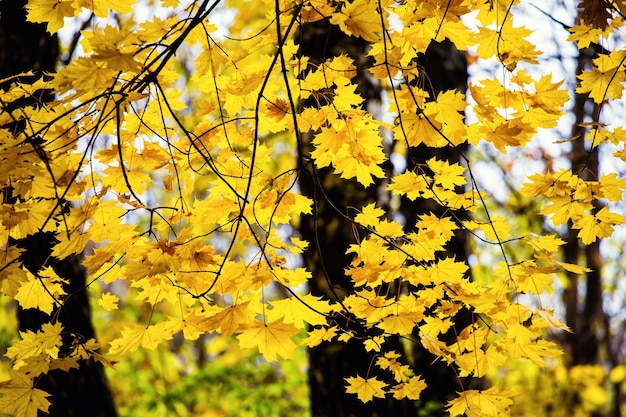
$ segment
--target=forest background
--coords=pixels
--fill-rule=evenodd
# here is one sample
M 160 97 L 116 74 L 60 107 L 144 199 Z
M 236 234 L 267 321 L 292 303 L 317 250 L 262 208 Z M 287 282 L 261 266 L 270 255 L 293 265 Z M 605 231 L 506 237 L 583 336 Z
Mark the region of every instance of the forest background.
M 0 370 L 0 413 L 23 415 L 139 416 L 316 415 L 620 416 L 624 414 L 625 361 L 624 290 L 624 174 L 623 84 L 625 80 L 624 3 L 604 0 L 539 4 L 527 1 L 209 1 L 32 0 L 1 3 L 0 180 L 2 184 L 0 292 L 0 341 L 5 355 Z

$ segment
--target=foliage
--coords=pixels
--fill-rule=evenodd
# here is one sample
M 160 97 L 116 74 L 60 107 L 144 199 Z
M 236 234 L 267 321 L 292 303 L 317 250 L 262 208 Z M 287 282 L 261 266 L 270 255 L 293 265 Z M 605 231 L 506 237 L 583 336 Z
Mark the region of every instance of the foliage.
M 501 376 L 496 377 L 503 385 L 517 392 L 516 400 L 511 409 L 511 414 L 517 416 L 571 416 L 608 415 L 609 411 L 610 398 L 613 394 L 609 383 L 623 383 L 623 376 L 617 375 L 623 372 L 622 366 L 615 368 L 609 373 L 600 365 L 577 365 L 569 368 L 561 361 L 555 361 L 544 369 L 539 369 L 532 366 L 518 366 L 514 369 L 500 369 Z
M 113 387 L 120 415 L 125 416 L 281 416 L 287 414 L 296 415 L 304 413 L 308 407 L 305 376 L 299 367 L 305 359 L 303 350 L 298 351 L 298 360 L 282 363 L 280 368 L 272 364 L 260 362 L 253 352 L 240 350 L 232 338 L 224 338 L 231 341 L 223 346 L 229 348 L 228 357 L 223 355 L 200 366 L 184 359 L 190 355 L 174 354 L 166 349 L 158 348 L 153 351 L 139 351 L 130 356 L 129 360 L 120 362 L 110 375 L 117 382 Z M 207 344 L 222 344 L 218 339 L 209 340 Z M 187 371 L 181 373 L 181 367 Z
M 292 359 L 298 344 L 311 347 L 328 340 L 360 339 L 373 358 L 368 375 L 346 375 L 346 389 L 365 402 L 377 397 L 418 399 L 425 385 L 407 357 L 385 348 L 385 338 L 396 335 L 423 347 L 455 369 L 460 379 L 482 377 L 508 363 L 525 362 L 541 367 L 562 352 L 545 334 L 548 329 L 568 330 L 551 309 L 537 302 L 560 272 L 584 273 L 584 267 L 560 260 L 561 239 L 551 234 L 513 234 L 514 226 L 490 212 L 491 197 L 479 186 L 461 144 L 489 144 L 496 153 L 525 148 L 539 132 L 558 125 L 570 97 L 562 82 L 540 65 L 541 50 L 529 40 L 532 32 L 515 19 L 519 2 L 356 0 L 352 2 L 316 1 L 229 1 L 226 6 L 238 12 L 225 33 L 213 25 L 226 14 L 218 0 L 186 3 L 162 0 L 165 14 L 142 18 L 134 1 L 29 0 L 29 18 L 56 33 L 70 17 L 93 12 L 93 24 L 80 35 L 82 52 L 52 75 L 27 84 L 17 75 L 10 90 L 0 93 L 1 180 L 4 191 L 0 231 L 3 247 L 0 291 L 23 306 L 51 314 L 51 321 L 37 331 L 22 332 L 5 354 L 12 362 L 11 379 L 0 385 L 2 411 L 30 417 L 49 406 L 45 393 L 37 388 L 37 376 L 56 368 L 70 369 L 89 356 L 109 366 L 137 359 L 136 351 L 156 348 L 177 337 L 192 341 L 213 335 L 234 336 L 241 348 L 255 348 L 269 361 Z M 298 179 L 329 166 L 339 178 L 362 187 L 379 187 L 393 204 L 370 201 L 338 213 L 355 227 L 351 264 L 334 266 L 345 270 L 357 289 L 337 303 L 308 294 L 305 286 L 312 272 L 300 266 L 300 254 L 310 243 L 296 237 L 300 217 L 314 215 L 316 203 L 298 193 Z M 622 200 L 626 180 L 611 172 L 587 179 L 585 166 L 530 174 L 520 192 L 530 198 L 544 198 L 543 212 L 555 226 L 571 224 L 583 245 L 608 237 L 626 220 L 610 203 Z M 126 309 L 127 300 L 140 301 L 146 312 L 108 329 L 116 334 L 103 349 L 96 340 L 85 340 L 54 319 L 67 296 L 63 281 L 51 267 L 27 272 L 15 242 L 28 235 L 55 232 L 54 258 L 83 253 L 90 286 L 103 285 L 100 306 L 113 312 Z M 363 105 L 355 83 L 356 63 L 345 54 L 314 65 L 298 52 L 298 26 L 327 18 L 339 30 L 370 43 L 368 73 L 383 88 L 386 118 L 378 118 Z M 485 60 L 498 60 L 503 77 L 489 75 L 470 83 L 468 97 L 453 89 L 430 97 L 417 57 L 433 42 L 447 40 Z M 621 100 L 625 56 L 623 48 L 602 50 L 582 75 L 577 90 L 601 105 Z M 468 388 L 447 404 L 449 413 L 476 416 L 509 415 L 515 396 L 512 390 L 497 386 Z M 605 39 L 624 24 L 620 8 L 609 2 L 584 2 L 586 16 L 571 31 L 570 41 L 582 48 Z M 499 259 L 480 265 L 482 279 L 472 280 L 467 260 L 442 256 L 451 238 L 461 228 L 497 250 Z M 399 154 L 418 146 L 457 148 L 462 164 L 435 157 L 411 171 L 386 169 L 390 149 Z M 416 224 L 404 225 L 392 208 L 401 197 L 428 200 L 446 209 L 444 215 L 421 214 Z M 619 145 L 612 157 L 626 161 L 621 126 L 591 125 L 590 146 Z M 51 90 L 56 99 L 47 105 L 19 106 L 15 102 Z M 450 337 L 458 311 L 471 311 L 474 321 Z M 215 381 L 209 370 L 195 374 L 189 381 Z M 60 350 L 62 336 L 76 339 L 70 350 Z M 515 259 L 508 254 L 511 246 L 522 247 Z M 472 213 L 471 219 L 462 221 L 456 212 Z M 310 135 L 314 151 L 304 151 Z M 172 391 L 172 398 L 189 392 Z

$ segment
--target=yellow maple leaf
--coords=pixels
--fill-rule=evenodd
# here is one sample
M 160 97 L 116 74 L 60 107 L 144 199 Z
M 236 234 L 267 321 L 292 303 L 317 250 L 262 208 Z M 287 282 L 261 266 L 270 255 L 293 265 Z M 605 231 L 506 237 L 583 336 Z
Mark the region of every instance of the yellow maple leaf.
M 587 47 L 592 43 L 596 43 L 602 33 L 602 29 L 589 25 L 581 23 L 568 29 L 571 33 L 567 39 L 568 42 L 578 42 L 578 48 L 581 50 Z
M 520 125 L 513 120 L 498 124 L 495 128 L 489 129 L 485 131 L 485 139 L 490 142 L 501 152 L 506 152 L 506 146 L 518 146 L 525 142 L 522 135 L 523 129 Z
M 253 313 L 249 308 L 250 300 L 242 303 L 238 303 L 230 307 L 224 308 L 215 307 L 215 312 L 211 314 L 198 325 L 208 331 L 217 331 L 225 336 L 229 336 L 243 328 L 252 319 Z
M 433 171 L 434 179 L 434 184 L 440 185 L 445 189 L 454 189 L 455 186 L 460 186 L 466 184 L 466 180 L 464 176 L 465 168 L 461 166 L 457 163 L 451 164 L 444 160 L 440 160 L 433 158 L 427 161 L 428 167 Z
M 22 284 L 28 280 L 28 275 L 26 270 L 21 267 L 17 262 L 7 262 L 8 257 L 2 260 L 3 267 L 2 274 L 0 281 L 0 290 L 6 295 L 10 297 L 14 297 L 18 290 L 21 288 Z M 4 250 L 5 257 L 8 252 L 13 252 L 17 249 L 13 247 L 10 247 Z
M 423 317 L 423 314 L 415 312 L 405 312 L 385 317 L 377 326 L 386 332 L 391 334 L 410 335 L 414 327 Z
M 549 260 L 562 268 L 566 271 L 571 272 L 578 275 L 584 274 L 593 271 L 589 268 L 585 267 L 581 265 L 563 262 L 557 261 L 551 259 Z
M 391 391 L 395 399 L 400 400 L 404 398 L 407 398 L 411 400 L 415 400 L 419 399 L 421 393 L 427 386 L 423 379 L 418 376 L 413 376 L 406 382 L 391 387 Z
M 336 336 L 338 332 L 338 326 L 333 326 L 328 328 L 324 327 L 311 330 L 309 333 L 308 337 L 303 340 L 302 344 L 308 347 L 314 347 L 320 344 L 324 341 L 330 340 Z
M 552 328 L 564 330 L 568 332 L 572 333 L 571 329 L 559 319 L 554 316 L 554 309 L 539 308 L 541 309 L 536 310 L 537 314 L 549 324 Z
M 368 226 L 375 227 L 380 223 L 380 217 L 385 216 L 385 212 L 383 209 L 375 207 L 375 203 L 371 203 L 364 207 L 363 207 L 362 211 L 355 216 L 355 221 L 359 223 L 364 226 Z
M 306 294 L 296 297 L 291 297 L 275 301 L 271 301 L 272 309 L 267 312 L 268 321 L 275 321 L 281 318 L 284 323 L 291 323 L 296 327 L 300 329 L 305 328 L 307 322 L 311 325 L 326 324 L 326 314 L 337 308 L 332 308 L 328 302 L 310 294 Z
M 63 259 L 73 254 L 81 254 L 90 239 L 90 234 L 86 232 L 84 233 L 73 233 L 69 236 L 64 233 L 57 235 L 59 241 L 53 249 L 52 255 L 57 258 Z
M 61 338 L 61 334 L 63 327 L 60 322 L 54 324 L 45 323 L 39 331 L 35 332 L 30 331 L 20 332 L 22 340 L 14 342 L 12 346 L 8 348 L 5 355 L 14 361 L 14 369 L 18 369 L 25 365 L 28 359 L 36 356 L 43 355 L 53 359 L 58 357 L 58 353 L 62 342 Z
M 305 284 L 311 278 L 311 273 L 304 268 L 298 268 L 293 269 L 279 268 L 275 268 L 272 273 L 277 281 L 284 285 L 288 287 L 296 287 L 300 285 Z
M 75 5 L 86 8 L 93 11 L 96 16 L 101 17 L 107 17 L 111 10 L 124 14 L 132 11 L 132 2 L 124 0 L 76 0 Z
M 107 311 L 111 311 L 119 309 L 118 308 L 119 297 L 111 293 L 103 293 L 101 297 L 98 301 L 98 303 L 101 307 Z
M 558 196 L 549 198 L 550 204 L 540 210 L 540 214 L 549 216 L 554 225 L 559 225 L 567 223 L 571 219 L 575 219 L 579 220 L 579 226 L 575 228 L 582 228 L 583 224 L 590 216 L 585 214 L 585 210 L 590 210 L 593 205 L 589 202 L 580 202 L 573 200 L 571 196 Z M 586 226 L 594 226 L 591 223 Z M 584 239 L 588 240 L 590 236 L 589 236 Z M 595 241 L 594 237 L 591 241 Z
M 537 251 L 541 251 L 554 252 L 558 250 L 565 242 L 559 237 L 555 235 L 551 235 L 543 236 L 532 235 L 527 238 L 527 242 Z
M 457 262 L 454 258 L 450 257 L 450 258 L 441 259 L 436 263 L 426 268 L 426 274 L 434 284 L 440 284 L 445 283 L 447 284 L 458 283 L 462 281 L 465 274 L 469 268 L 464 262 Z
M 249 348 L 258 347 L 260 353 L 269 361 L 276 361 L 278 355 L 285 359 L 289 359 L 293 357 L 296 346 L 291 337 L 299 333 L 299 329 L 292 324 L 277 321 L 266 323 L 256 320 L 248 326 L 242 333 L 237 336 L 241 348 Z
M 474 349 L 476 350 L 456 356 L 456 363 L 459 368 L 459 377 L 465 377 L 471 375 L 480 378 L 484 376 L 489 369 L 488 361 L 488 357 L 482 349 Z
M 592 216 L 590 215 L 585 215 L 574 221 L 573 227 L 580 229 L 578 236 L 585 245 L 591 244 L 598 238 L 602 239 L 612 235 L 614 226 L 626 222 L 626 217 L 616 213 L 610 213 L 605 205 L 599 212 Z
M 552 83 L 552 74 L 542 76 L 538 81 L 531 83 L 535 89 L 535 93 L 530 95 L 530 99 L 533 105 L 529 107 L 533 109 L 537 107 L 548 113 L 554 113 L 560 116 L 562 113 L 561 107 L 569 100 L 569 94 L 567 90 L 560 88 L 564 82 L 563 80 L 556 83 Z
M 392 351 L 391 352 L 387 352 L 382 356 L 377 359 L 376 365 L 383 369 L 388 370 L 392 372 L 395 380 L 398 382 L 403 382 L 413 375 L 413 373 L 408 365 L 405 365 L 396 360 L 402 356 L 396 352 Z
M 508 344 L 506 349 L 514 356 L 528 359 L 536 365 L 543 368 L 546 365 L 545 358 L 552 358 L 563 354 L 563 351 L 557 347 L 556 343 L 548 341 L 542 339 L 520 343 L 521 339 L 518 339 L 518 343 Z
M 175 332 L 179 330 L 180 324 L 173 321 L 167 321 L 153 325 L 145 326 L 135 325 L 130 327 L 126 327 L 122 332 L 122 336 L 112 341 L 110 344 L 109 355 L 123 355 L 134 351 L 141 347 L 152 349 L 156 348 L 159 344 L 165 340 L 169 340 Z
M 47 31 L 51 33 L 56 33 L 64 24 L 64 18 L 74 16 L 76 12 L 74 5 L 74 0 L 29 0 L 26 8 L 28 12 L 28 20 L 32 22 L 47 23 Z
M 393 179 L 393 183 L 387 186 L 387 190 L 394 192 L 400 195 L 405 195 L 409 200 L 414 200 L 422 196 L 429 191 L 428 184 L 423 176 L 407 170 L 407 172 L 397 175 Z
M 36 308 L 50 315 L 59 297 L 65 295 L 62 283 L 67 282 L 61 278 L 53 271 L 51 267 L 47 267 L 39 273 L 41 277 L 36 277 L 27 271 L 27 275 L 28 281 L 24 282 L 16 292 L 15 298 L 24 309 Z
M 386 394 L 383 389 L 387 387 L 387 384 L 374 377 L 366 379 L 360 376 L 350 377 L 344 379 L 349 383 L 345 391 L 348 393 L 356 394 L 359 399 L 364 402 L 369 402 L 375 397 L 380 398 L 384 398 Z
M 447 409 L 451 416 L 465 415 L 468 417 L 496 417 L 505 415 L 509 415 L 509 408 L 513 401 L 510 397 L 513 393 L 507 391 L 503 392 L 498 390 L 495 386 L 486 390 L 481 391 L 475 390 L 466 390 L 460 393 L 458 397 L 448 402 Z
M 521 293 L 529 292 L 535 294 L 540 294 L 546 290 L 551 291 L 552 289 L 553 280 L 550 269 L 544 269 L 535 265 L 534 261 L 524 261 L 519 264 L 512 266 L 510 270 L 514 281 L 516 290 Z
M 366 41 L 377 42 L 382 31 L 381 22 L 381 17 L 377 8 L 377 3 L 372 0 L 365 0 L 363 1 L 345 2 L 339 13 L 333 13 L 330 19 L 331 23 L 339 26 L 346 34 L 365 39 Z
M 603 53 L 597 58 L 593 60 L 593 68 L 583 72 L 576 77 L 580 80 L 580 85 L 574 90 L 578 93 L 588 93 L 595 103 L 600 103 L 610 99 L 619 99 L 622 95 L 624 87 L 622 83 L 626 80 L 626 75 L 623 70 L 624 58 L 625 60 L 624 51 L 613 51 L 608 55 Z
M 39 389 L 33 387 L 33 378 L 20 372 L 10 371 L 11 380 L 0 383 L 0 408 L 1 412 L 22 417 L 37 417 L 39 410 L 47 412 L 51 404 L 46 398 L 51 395 Z
M 611 201 L 616 201 L 614 202 L 622 201 L 624 192 L 626 189 L 626 178 L 618 178 L 616 173 L 609 173 L 611 174 L 602 175 L 599 182 L 600 189 L 603 197 Z
M 449 318 L 442 319 L 438 317 L 427 317 L 423 320 L 426 321 L 419 327 L 421 334 L 430 336 L 435 337 L 446 332 L 453 324 Z

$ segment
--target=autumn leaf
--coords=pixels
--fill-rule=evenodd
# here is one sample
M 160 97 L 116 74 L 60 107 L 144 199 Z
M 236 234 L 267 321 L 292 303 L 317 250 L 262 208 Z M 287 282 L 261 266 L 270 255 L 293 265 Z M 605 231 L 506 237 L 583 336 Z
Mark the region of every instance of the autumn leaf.
M 576 90 L 577 93 L 588 93 L 595 103 L 600 103 L 609 99 L 621 98 L 624 87 L 622 84 L 626 79 L 623 69 L 624 61 L 626 58 L 624 51 L 613 51 L 608 55 L 602 54 L 597 58 L 593 60 L 593 70 L 584 72 L 577 76 L 580 81 L 580 85 Z
M 546 236 L 529 236 L 527 239 L 528 243 L 533 246 L 534 249 L 538 251 L 545 251 L 550 253 L 558 250 L 565 242 L 559 237 L 555 235 L 548 235 Z
M 547 321 L 552 328 L 564 330 L 568 332 L 572 333 L 572 330 L 559 319 L 554 315 L 554 310 L 542 308 L 537 310 L 537 314 L 543 319 Z
M 391 387 L 390 391 L 393 395 L 396 400 L 400 400 L 404 398 L 407 398 L 411 400 L 418 400 L 422 392 L 427 386 L 424 380 L 417 376 L 413 376 L 406 382 L 401 383 Z
M 423 317 L 422 313 L 412 312 L 408 312 L 406 313 L 401 313 L 385 317 L 378 325 L 376 326 L 386 331 L 385 332 L 393 334 L 406 335 L 411 334 L 412 330 Z
M 311 348 L 312 348 L 320 344 L 324 341 L 332 340 L 338 333 L 338 329 L 336 326 L 332 326 L 327 328 L 328 327 L 317 328 L 309 331 L 307 336 L 302 342 L 302 344 Z
M 28 19 L 33 22 L 47 23 L 47 30 L 51 33 L 56 33 L 64 24 L 64 18 L 74 16 L 76 12 L 74 5 L 74 0 L 29 0 L 26 7 L 28 11 Z
M 101 298 L 98 300 L 98 304 L 104 309 L 107 311 L 110 311 L 118 309 L 118 307 L 119 297 L 111 293 L 103 293 Z
M 466 180 L 463 175 L 466 169 L 458 164 L 450 164 L 444 160 L 440 160 L 433 158 L 426 162 L 429 168 L 433 171 L 434 179 L 434 183 L 440 185 L 446 189 L 454 189 L 455 186 L 460 186 L 465 184 Z
M 458 397 L 448 402 L 447 409 L 451 416 L 467 415 L 469 417 L 495 417 L 503 415 L 509 415 L 509 408 L 513 401 L 510 397 L 512 396 L 512 392 L 505 392 L 499 391 L 495 386 L 486 390 L 479 391 L 477 390 L 466 390 L 460 393 Z
M 400 195 L 404 195 L 411 200 L 414 200 L 422 196 L 427 193 L 429 189 L 428 184 L 423 176 L 417 174 L 411 171 L 393 177 L 393 183 L 388 185 L 387 189 Z
M 240 334 L 237 337 L 240 347 L 245 348 L 250 348 L 257 347 L 262 355 L 269 361 L 276 361 L 278 355 L 285 359 L 289 359 L 293 357 L 296 346 L 291 338 L 300 332 L 294 325 L 277 321 L 266 323 L 257 320 L 252 323 Z
M 359 399 L 364 402 L 368 402 L 375 398 L 384 398 L 386 394 L 384 390 L 388 385 L 374 377 L 366 379 L 360 376 L 350 377 L 345 378 L 348 384 L 346 390 L 347 393 L 356 394 Z
M 127 13 L 132 12 L 131 3 L 126 1 L 120 0 L 77 0 L 74 4 L 93 10 L 96 16 L 101 17 L 107 17 L 111 10 L 121 13 Z
M 32 308 L 36 308 L 46 313 L 50 314 L 59 301 L 59 297 L 65 295 L 65 291 L 62 285 L 67 282 L 61 278 L 53 271 L 51 267 L 48 267 L 39 273 L 40 277 L 36 277 L 27 271 L 28 281 L 21 285 L 14 297 L 24 309 Z
M 590 46 L 590 44 L 597 42 L 602 32 L 600 28 L 590 25 L 581 23 L 569 29 L 571 36 L 570 34 L 567 40 L 570 42 L 578 42 L 578 48 L 581 49 Z
M 376 360 L 376 365 L 382 369 L 386 369 L 392 372 L 394 377 L 395 381 L 399 382 L 403 382 L 410 378 L 413 373 L 409 366 L 410 365 L 403 364 L 397 360 L 402 356 L 396 352 L 390 351 L 385 353 Z
M 330 19 L 331 23 L 338 25 L 345 33 L 356 37 L 360 37 L 368 41 L 377 41 L 380 35 L 381 29 L 381 19 L 376 11 L 377 7 L 377 3 L 370 0 L 356 2 L 344 3 L 339 13 L 333 13 Z
M 22 417 L 37 417 L 39 410 L 47 412 L 51 404 L 48 400 L 49 394 L 33 386 L 33 378 L 16 371 L 10 371 L 11 380 L 0 383 L 0 409 L 3 413 L 7 413 Z
M 58 322 L 54 324 L 46 323 L 37 332 L 29 331 L 20 332 L 21 340 L 14 342 L 12 346 L 7 349 L 6 356 L 14 361 L 14 369 L 18 369 L 24 366 L 29 358 L 37 357 L 42 355 L 53 359 L 58 358 L 59 351 L 62 343 L 61 334 L 63 328 L 62 323 Z
M 273 308 L 269 310 L 267 315 L 270 322 L 282 319 L 285 324 L 292 324 L 297 328 L 301 329 L 306 327 L 306 323 L 313 325 L 326 324 L 326 315 L 332 310 L 337 310 L 331 307 L 328 301 L 323 301 L 320 297 L 316 297 L 310 294 L 306 294 L 270 302 Z
M 592 243 L 599 238 L 606 238 L 612 235 L 614 226 L 618 224 L 622 224 L 626 221 L 626 217 L 616 213 L 609 212 L 607 207 L 603 207 L 599 212 L 592 216 L 588 215 L 581 215 L 574 223 L 574 228 L 580 229 L 578 235 L 583 243 L 587 245 Z
M 141 347 L 149 349 L 154 349 L 163 341 L 171 339 L 174 333 L 179 330 L 178 325 L 175 321 L 166 321 L 154 325 L 144 326 L 137 325 L 130 327 L 126 327 L 122 332 L 122 336 L 114 340 L 110 344 L 109 355 L 122 355 L 136 350 Z

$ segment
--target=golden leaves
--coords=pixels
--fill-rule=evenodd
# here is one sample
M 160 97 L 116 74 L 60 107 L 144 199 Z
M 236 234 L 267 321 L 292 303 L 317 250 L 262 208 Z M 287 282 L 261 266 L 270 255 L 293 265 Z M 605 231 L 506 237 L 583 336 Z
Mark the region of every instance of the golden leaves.
M 587 181 L 564 170 L 557 173 L 544 175 L 536 174 L 529 177 L 530 182 L 525 183 L 520 191 L 532 197 L 544 195 L 550 203 L 541 210 L 542 214 L 549 216 L 555 225 L 566 224 L 569 220 L 573 223 L 572 227 L 579 230 L 578 236 L 584 244 L 589 244 L 600 238 L 605 238 L 612 235 L 614 227 L 625 222 L 626 218 L 620 214 L 610 212 L 607 206 L 594 210 L 594 204 L 602 200 L 613 201 L 620 201 L 626 188 L 626 179 L 619 178 L 613 173 L 601 176 L 599 181 Z
M 333 164 L 335 173 L 346 179 L 356 178 L 358 182 L 365 186 L 372 184 L 374 177 L 381 178 L 385 175 L 380 165 L 385 159 L 379 133 L 381 123 L 374 120 L 370 114 L 366 114 L 361 111 L 355 110 L 339 114 L 336 120 L 329 120 L 330 126 L 321 128 L 320 132 L 316 134 L 313 142 L 315 149 L 311 152 L 311 156 L 319 168 Z
M 10 372 L 11 379 L 0 383 L 0 410 L 4 412 L 22 417 L 37 417 L 39 410 L 47 412 L 51 404 L 47 399 L 50 395 L 43 391 L 34 387 L 33 378 L 25 375 L 19 372 Z
M 52 256 L 60 258 L 88 250 L 84 262 L 91 282 L 104 285 L 96 304 L 114 317 L 122 316 L 131 302 L 142 306 L 141 315 L 114 326 L 110 353 L 124 357 L 141 348 L 153 349 L 180 333 L 188 341 L 213 332 L 238 339 L 240 347 L 256 349 L 269 361 L 290 358 L 298 345 L 312 347 L 330 340 L 358 340 L 374 357 L 371 375 L 347 377 L 348 391 L 364 401 L 386 397 L 418 399 L 426 383 L 412 371 L 407 358 L 385 350 L 385 339 L 399 335 L 423 347 L 455 368 L 459 377 L 484 376 L 510 359 L 524 359 L 540 366 L 559 351 L 541 338 L 546 328 L 568 330 L 549 308 L 534 309 L 512 300 L 553 290 L 555 273 L 587 273 L 587 267 L 558 260 L 563 240 L 555 236 L 523 236 L 526 229 L 494 211 L 506 203 L 487 196 L 475 174 L 475 154 L 465 152 L 465 145 L 488 145 L 515 162 L 540 131 L 558 126 L 571 95 L 566 84 L 537 65 L 539 53 L 528 29 L 515 23 L 515 10 L 496 2 L 401 2 L 361 0 L 299 4 L 303 23 L 327 19 L 334 27 L 366 44 L 367 55 L 356 57 L 353 50 L 321 51 L 326 59 L 303 56 L 293 32 L 287 32 L 294 4 L 280 1 L 282 12 L 266 7 L 241 9 L 224 39 L 191 8 L 143 23 L 122 14 L 132 12 L 133 0 L 29 0 L 29 19 L 46 23 L 53 33 L 84 7 L 100 18 L 115 10 L 119 18 L 113 26 L 102 20 L 80 42 L 85 53 L 35 85 L 18 84 L 1 94 L 7 104 L 50 87 L 57 99 L 40 109 L 28 108 L 2 115 L 6 123 L 16 116 L 28 124 L 22 136 L 1 128 L 0 184 L 13 187 L 17 201 L 3 204 L 0 225 L 4 257 L 0 274 L 2 291 L 26 307 L 49 313 L 64 300 L 63 280 L 47 268 L 33 275 L 19 265 L 19 250 L 9 242 L 43 230 L 58 233 Z M 329 221 L 337 234 L 348 221 L 355 232 L 348 265 L 333 265 L 350 279 L 354 289 L 339 304 L 300 291 L 315 273 L 299 265 L 304 248 L 318 246 L 293 237 L 305 215 L 316 213 L 316 204 L 338 204 L 321 189 L 315 202 L 301 194 L 299 182 L 317 178 L 315 169 L 330 167 L 338 178 L 378 189 L 380 201 L 357 200 L 337 209 L 338 217 Z M 623 201 L 626 180 L 608 172 L 593 179 L 566 170 L 530 175 L 524 187 L 513 186 L 528 197 L 548 199 L 540 213 L 557 225 L 571 224 L 584 245 L 609 236 L 626 219 L 608 203 Z M 28 373 L 75 366 L 71 358 L 58 358 L 61 328 L 53 323 L 38 332 L 25 333 L 6 353 L 20 372 L 0 388 L 16 404 L 12 410 L 26 415 L 47 408 L 45 395 L 34 388 Z M 496 59 L 505 67 L 495 75 L 476 75 L 469 88 L 470 100 L 458 91 L 434 91 L 418 57 L 433 43 L 447 38 L 459 47 L 474 46 L 479 59 Z M 600 103 L 622 98 L 624 77 L 624 51 L 601 52 L 580 76 L 577 91 Z M 495 415 L 508 412 L 509 393 L 495 390 L 465 391 L 449 403 L 450 414 Z M 470 281 L 468 260 L 448 256 L 461 230 L 517 258 L 499 263 L 494 253 L 476 254 Z M 624 128 L 594 124 L 586 136 L 592 147 L 611 145 L 617 158 L 626 159 Z M 579 24 L 568 39 L 582 48 L 607 37 L 617 23 L 597 29 L 596 22 Z M 386 93 L 378 115 L 367 102 L 357 83 L 364 78 Z M 459 332 L 450 332 L 464 309 L 474 314 L 475 321 Z M 406 199 L 430 208 L 407 214 Z M 102 360 L 90 346 L 79 357 Z M 294 337 L 314 325 L 302 341 Z M 477 16 L 470 29 L 466 14 Z
M 47 30 L 51 33 L 56 33 L 64 24 L 64 18 L 74 16 L 76 12 L 74 5 L 74 0 L 29 0 L 26 7 L 28 11 L 28 19 L 33 22 L 47 23 Z
M 626 82 L 626 77 L 624 70 L 626 55 L 626 51 L 613 51 L 608 54 L 602 54 L 597 58 L 593 60 L 593 69 L 589 71 L 585 71 L 578 75 L 581 84 L 576 89 L 577 93 L 588 94 L 597 103 L 601 103 L 613 99 L 617 99 L 621 98 L 624 87 L 621 83 Z
M 448 406 L 447 410 L 452 416 L 465 415 L 469 417 L 497 417 L 501 415 L 509 415 L 509 408 L 513 401 L 511 398 L 513 392 L 503 392 L 498 390 L 496 386 L 488 389 L 480 391 L 476 390 L 466 390 L 460 393 L 458 397 L 448 402 Z
M 240 347 L 245 348 L 257 347 L 260 353 L 269 361 L 277 360 L 277 354 L 283 358 L 288 359 L 292 357 L 296 346 L 291 337 L 297 334 L 299 331 L 294 325 L 278 321 L 264 323 L 256 320 L 249 324 L 242 333 L 237 336 Z
M 361 401 L 368 402 L 375 398 L 384 398 L 385 393 L 382 389 L 387 387 L 387 384 L 374 377 L 366 379 L 357 375 L 356 377 L 350 377 L 346 378 L 348 385 L 345 392 L 356 394 Z
M 28 365 L 28 362 L 32 359 L 39 360 L 38 356 L 43 356 L 43 360 L 57 359 L 62 342 L 61 333 L 64 327 L 58 322 L 54 324 L 47 323 L 42 326 L 41 330 L 34 332 L 31 331 L 19 332 L 23 340 L 14 342 L 12 346 L 7 349 L 6 356 L 14 361 L 14 369 L 18 369 Z
M 339 12 L 333 13 L 330 19 L 331 23 L 339 26 L 346 34 L 365 39 L 367 41 L 374 42 L 378 40 L 382 31 L 380 11 L 377 7 L 377 2 L 370 0 L 365 0 L 357 2 L 344 3 Z
M 111 342 L 111 346 L 109 350 L 109 355 L 124 355 L 136 350 L 141 347 L 149 349 L 154 349 L 165 340 L 171 339 L 174 333 L 179 330 L 178 324 L 173 321 L 167 321 L 152 325 L 145 326 L 137 325 L 123 329 L 120 337 Z
M 39 273 L 37 277 L 26 271 L 27 280 L 21 284 L 14 297 L 23 309 L 36 308 L 46 313 L 50 314 L 55 306 L 60 305 L 60 297 L 66 294 L 62 284 L 67 283 L 67 281 L 61 278 L 53 271 L 51 267 L 47 267 Z

